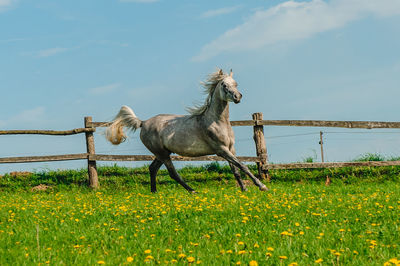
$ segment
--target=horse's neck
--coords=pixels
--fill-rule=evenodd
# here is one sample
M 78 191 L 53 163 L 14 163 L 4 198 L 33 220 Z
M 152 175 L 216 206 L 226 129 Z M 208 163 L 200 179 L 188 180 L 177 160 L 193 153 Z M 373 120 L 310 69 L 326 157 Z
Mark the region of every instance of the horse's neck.
M 208 120 L 213 120 L 217 122 L 229 123 L 229 103 L 225 101 L 223 101 L 217 97 L 213 97 L 209 106 L 205 112 L 204 115 Z

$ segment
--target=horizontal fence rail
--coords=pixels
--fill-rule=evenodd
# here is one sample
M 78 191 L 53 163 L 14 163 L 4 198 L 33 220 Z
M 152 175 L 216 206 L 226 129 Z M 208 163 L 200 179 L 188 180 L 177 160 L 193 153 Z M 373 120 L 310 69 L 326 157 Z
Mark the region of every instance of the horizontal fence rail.
M 15 135 L 28 134 L 47 135 L 72 135 L 89 132 L 95 132 L 95 128 L 79 128 L 75 129 L 62 131 L 46 130 L 0 130 L 0 135 Z
M 371 129 L 384 128 L 400 128 L 400 122 L 390 122 L 368 121 L 335 121 L 313 120 L 243 120 L 239 121 L 231 121 L 231 125 L 234 126 L 287 126 L 313 127 L 326 127 L 349 128 Z
M 252 120 L 231 121 L 231 126 L 252 126 L 254 130 L 253 138 L 255 143 L 256 152 L 256 156 L 239 156 L 238 159 L 244 162 L 254 162 L 257 164 L 260 177 L 269 179 L 268 171 L 276 169 L 328 168 L 345 167 L 378 166 L 396 166 L 400 165 L 400 161 L 379 161 L 357 162 L 332 162 L 310 163 L 294 163 L 272 164 L 268 162 L 267 148 L 264 135 L 264 126 L 285 126 L 308 127 L 331 127 L 355 129 L 373 129 L 384 128 L 389 129 L 400 128 L 400 122 L 359 121 L 335 121 L 313 120 L 263 120 L 263 113 L 255 113 Z M 96 154 L 94 142 L 94 133 L 97 127 L 106 127 L 110 125 L 110 122 L 93 122 L 91 117 L 85 117 L 84 122 L 84 128 L 78 128 L 70 130 L 59 131 L 53 130 L 0 130 L 0 135 L 24 135 L 28 134 L 39 135 L 44 135 L 63 136 L 79 134 L 85 134 L 87 153 L 57 155 L 37 156 L 11 157 L 6 157 L 0 158 L 0 164 L 9 163 L 25 163 L 55 161 L 82 160 L 87 160 L 88 166 L 89 183 L 91 187 L 96 188 L 99 186 L 97 174 L 96 161 L 151 161 L 156 158 L 152 155 L 116 155 Z M 225 161 L 222 157 L 216 156 L 184 157 L 182 156 L 170 156 L 173 161 Z
M 369 121 L 336 121 L 314 120 L 240 120 L 238 121 L 230 121 L 231 126 L 287 126 L 310 127 L 325 127 L 348 128 L 370 129 L 387 128 L 385 129 L 394 128 L 400 128 L 400 122 L 391 122 Z M 89 126 L 96 127 L 106 127 L 111 124 L 108 122 L 92 122 Z
M 155 159 L 156 157 L 152 155 L 109 155 L 99 154 L 95 154 L 93 155 L 89 155 L 89 159 L 91 160 L 102 161 L 151 161 Z M 225 161 L 225 159 L 221 157 L 217 156 L 207 156 L 193 157 L 175 156 L 171 156 L 171 159 L 175 161 Z M 237 158 L 242 161 L 247 162 L 260 162 L 261 160 L 257 157 L 238 156 Z
M 348 167 L 352 167 L 375 166 L 396 166 L 400 165 L 400 161 L 367 161 L 365 162 L 332 162 L 310 163 L 299 163 L 277 164 L 270 164 L 266 165 L 264 169 L 272 170 L 273 169 L 294 169 L 317 168 L 331 168 Z
M 79 154 L 74 154 L 58 155 L 38 156 L 13 157 L 6 157 L 0 158 L 0 164 L 9 163 L 20 163 L 37 162 L 58 161 L 78 160 L 87 159 L 88 157 L 88 153 L 83 153 Z

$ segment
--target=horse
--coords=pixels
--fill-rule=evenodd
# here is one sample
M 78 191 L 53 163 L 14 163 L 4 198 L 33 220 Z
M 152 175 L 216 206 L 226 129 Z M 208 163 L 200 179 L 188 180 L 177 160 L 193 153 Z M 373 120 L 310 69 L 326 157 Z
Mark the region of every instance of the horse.
M 177 172 L 171 160 L 171 152 L 182 156 L 195 157 L 215 154 L 223 158 L 228 162 L 238 184 L 242 191 L 247 191 L 246 185 L 242 182 L 239 169 L 249 176 L 255 185 L 262 191 L 269 190 L 262 182 L 249 171 L 248 167 L 236 158 L 234 144 L 234 133 L 229 120 L 229 102 L 240 103 L 242 95 L 237 88 L 237 83 L 233 78 L 233 72 L 225 73 L 220 69 L 209 75 L 207 80 L 202 83 L 207 95 L 204 104 L 188 108 L 189 115 L 160 114 L 144 121 L 140 120 L 129 106 L 122 106 L 119 112 L 107 128 L 105 134 L 108 141 L 115 145 L 122 143 L 127 137 L 124 132 L 124 127 L 134 131 L 141 128 L 140 139 L 150 152 L 154 154 L 155 158 L 149 166 L 151 188 L 151 192 L 156 192 L 156 176 L 159 169 L 164 164 L 168 170 L 169 176 L 181 185 L 189 192 L 195 193 L 195 190 L 188 185 Z

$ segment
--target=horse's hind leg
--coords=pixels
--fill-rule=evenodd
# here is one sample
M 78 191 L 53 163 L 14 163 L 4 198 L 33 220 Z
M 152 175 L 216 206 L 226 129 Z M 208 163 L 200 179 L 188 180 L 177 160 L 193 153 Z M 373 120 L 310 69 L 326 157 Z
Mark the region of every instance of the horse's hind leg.
M 170 177 L 176 181 L 181 185 L 188 191 L 193 193 L 195 190 L 185 183 L 185 182 L 177 172 L 170 158 L 167 159 L 163 161 L 169 173 Z
M 237 182 L 239 185 L 241 189 L 241 191 L 247 191 L 247 189 L 242 180 L 241 181 L 241 177 L 239 169 L 236 167 L 231 163 L 229 163 L 229 164 Z
M 163 163 L 163 162 L 157 159 L 156 159 L 150 164 L 149 168 L 151 184 L 151 192 L 155 193 L 156 191 L 157 193 L 156 186 L 156 176 L 158 171 Z

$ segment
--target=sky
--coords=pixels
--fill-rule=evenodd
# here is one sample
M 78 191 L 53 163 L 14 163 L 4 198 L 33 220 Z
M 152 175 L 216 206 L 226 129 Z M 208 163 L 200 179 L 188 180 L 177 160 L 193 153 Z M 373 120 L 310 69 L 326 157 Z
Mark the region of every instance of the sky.
M 94 121 L 110 121 L 122 105 L 129 105 L 142 121 L 161 113 L 186 114 L 185 108 L 204 100 L 200 82 L 218 67 L 226 71 L 232 68 L 243 97 L 242 103 L 230 107 L 230 120 L 247 120 L 255 112 L 262 112 L 265 119 L 357 120 L 366 121 L 399 121 L 400 75 L 400 0 L 339 0 L 281 1 L 274 0 L 232 1 L 113 0 L 103 1 L 0 0 L 0 129 L 43 129 L 64 130 L 82 127 L 84 116 L 92 116 Z M 269 158 L 274 163 L 301 161 L 308 157 L 320 161 L 319 130 L 324 132 L 325 158 L 329 161 L 349 160 L 366 153 L 380 153 L 387 156 L 400 156 L 400 130 L 366 130 L 321 128 L 264 127 Z M 20 136 L 0 136 L 0 157 L 80 153 L 85 151 L 84 135 L 62 137 Z M 129 140 L 119 146 L 107 144 L 100 128 L 95 134 L 96 152 L 107 154 L 150 154 L 138 140 L 139 133 L 131 134 Z M 0 172 L 79 168 L 85 166 L 85 161 L 24 164 L 0 164 Z M 235 127 L 237 154 L 251 156 L 255 154 L 251 128 Z M 122 165 L 144 164 L 130 162 Z

